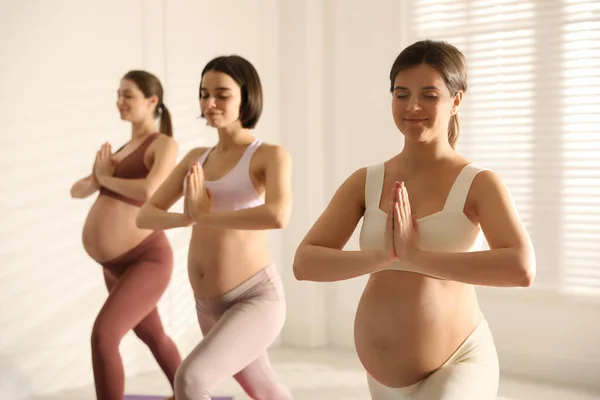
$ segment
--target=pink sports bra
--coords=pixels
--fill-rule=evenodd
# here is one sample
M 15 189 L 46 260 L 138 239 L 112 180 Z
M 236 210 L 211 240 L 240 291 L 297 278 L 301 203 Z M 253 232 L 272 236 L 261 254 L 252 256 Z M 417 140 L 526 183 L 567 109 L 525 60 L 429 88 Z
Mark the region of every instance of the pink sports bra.
M 236 210 L 256 207 L 264 204 L 264 201 L 254 187 L 249 174 L 251 158 L 263 141 L 257 138 L 247 147 L 237 164 L 224 176 L 221 179 L 213 181 L 205 180 L 205 185 L 210 191 L 213 198 L 213 211 L 232 211 Z M 213 147 L 205 152 L 199 159 L 198 163 L 203 166 L 209 154 L 215 148 Z

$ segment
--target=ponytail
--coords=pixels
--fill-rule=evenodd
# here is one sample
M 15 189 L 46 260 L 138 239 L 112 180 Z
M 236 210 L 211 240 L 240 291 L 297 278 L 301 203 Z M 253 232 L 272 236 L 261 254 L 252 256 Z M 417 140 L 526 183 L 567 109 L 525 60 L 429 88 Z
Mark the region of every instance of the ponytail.
M 160 132 L 170 137 L 173 137 L 173 131 L 170 113 L 165 104 L 161 102 L 159 106 L 160 112 Z
M 455 149 L 456 143 L 459 135 L 460 127 L 459 119 L 457 114 L 453 114 L 455 115 L 452 115 L 449 122 L 448 131 L 448 139 L 450 146 L 454 149 Z

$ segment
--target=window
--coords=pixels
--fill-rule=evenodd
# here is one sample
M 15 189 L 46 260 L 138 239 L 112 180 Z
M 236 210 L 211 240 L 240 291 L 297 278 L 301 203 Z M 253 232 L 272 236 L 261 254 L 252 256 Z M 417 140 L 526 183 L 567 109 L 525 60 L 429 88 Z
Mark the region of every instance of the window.
M 538 270 L 535 287 L 557 291 L 600 295 L 600 1 L 586 0 L 414 0 L 406 3 L 408 12 L 408 43 L 423 39 L 445 40 L 455 45 L 465 54 L 468 63 L 469 87 L 460 113 L 461 131 L 457 148 L 474 162 L 498 172 L 510 189 L 520 214 L 533 240 L 536 250 Z

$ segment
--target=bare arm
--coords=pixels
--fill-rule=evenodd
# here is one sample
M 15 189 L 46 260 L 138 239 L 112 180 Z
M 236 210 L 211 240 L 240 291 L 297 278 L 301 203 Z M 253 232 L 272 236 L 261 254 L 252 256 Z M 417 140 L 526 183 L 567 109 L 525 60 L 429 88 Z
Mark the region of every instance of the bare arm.
M 366 177 L 366 168 L 355 172 L 342 184 L 333 197 L 329 205 L 313 226 L 299 246 L 296 252 L 293 267 L 296 279 L 323 282 L 339 281 L 349 279 L 374 272 L 382 268 L 389 262 L 380 249 L 353 251 L 347 251 L 343 249 L 364 213 L 364 189 Z
M 72 187 L 70 192 L 72 198 L 82 199 L 88 197 L 94 193 L 99 190 L 100 186 L 94 178 L 92 174 L 75 182 Z
M 465 253 L 441 253 L 416 250 L 410 253 L 408 262 L 412 270 L 434 277 L 477 285 L 504 287 L 529 286 L 533 283 L 535 276 L 535 254 L 529 237 L 519 217 L 509 192 L 499 177 L 491 171 L 483 171 L 476 177 L 471 190 L 480 224 L 491 250 Z
M 265 150 L 267 159 L 265 170 L 265 204 L 256 207 L 232 211 L 204 213 L 198 217 L 197 224 L 215 226 L 224 228 L 244 230 L 255 230 L 278 229 L 284 228 L 288 224 L 292 202 L 291 179 L 291 158 L 289 154 L 284 148 L 277 146 L 270 146 Z
M 173 204 L 183 196 L 183 183 L 191 164 L 197 160 L 203 152 L 207 150 L 206 148 L 199 148 L 189 152 L 172 171 L 163 183 L 154 193 L 149 200 L 145 202 L 137 216 L 136 223 L 139 228 L 144 229 L 162 230 L 187 226 L 191 225 L 190 218 L 182 213 L 175 213 L 167 211 L 173 206 Z
M 154 142 L 151 146 L 154 147 L 154 162 L 146 178 L 142 179 L 124 179 L 111 176 L 106 176 L 98 177 L 100 185 L 110 190 L 132 199 L 143 201 L 147 201 L 150 197 L 157 189 L 173 169 L 176 163 L 178 148 L 177 142 L 171 138 L 161 135 Z

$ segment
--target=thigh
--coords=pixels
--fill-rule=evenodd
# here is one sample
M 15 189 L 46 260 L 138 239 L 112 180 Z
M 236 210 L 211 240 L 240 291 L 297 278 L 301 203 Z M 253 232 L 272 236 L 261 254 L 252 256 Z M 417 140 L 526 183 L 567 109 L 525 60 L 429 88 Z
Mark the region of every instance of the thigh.
M 114 330 L 123 335 L 138 324 L 155 309 L 156 305 L 168 286 L 171 274 L 171 268 L 154 262 L 140 261 L 132 263 L 121 276 L 115 278 L 105 270 L 105 277 L 110 293 L 96 320 L 96 326 L 100 325 L 107 329 Z
M 442 368 L 421 382 L 419 389 L 414 396 L 414 400 L 495 400 L 497 395 L 498 387 L 498 374 L 496 370 L 486 365 L 482 365 L 473 363 L 461 363 Z
M 202 330 L 206 332 L 203 341 L 190 353 L 185 362 L 188 368 L 201 372 L 219 375 L 218 378 L 230 377 L 236 374 L 263 355 L 268 347 L 278 335 L 283 325 L 285 314 L 285 305 L 283 301 L 277 300 L 254 300 L 250 299 L 236 303 L 221 315 L 216 322 L 211 322 L 210 317 L 199 313 L 199 318 Z
M 235 379 L 247 393 L 253 393 L 258 391 L 258 388 L 263 388 L 271 386 L 277 382 L 277 380 L 266 351 L 250 364 L 233 376 Z
M 111 273 L 108 269 L 104 268 L 103 269 L 103 273 L 106 286 L 109 293 L 111 292 L 113 288 L 116 284 L 118 280 L 118 278 L 111 274 Z

